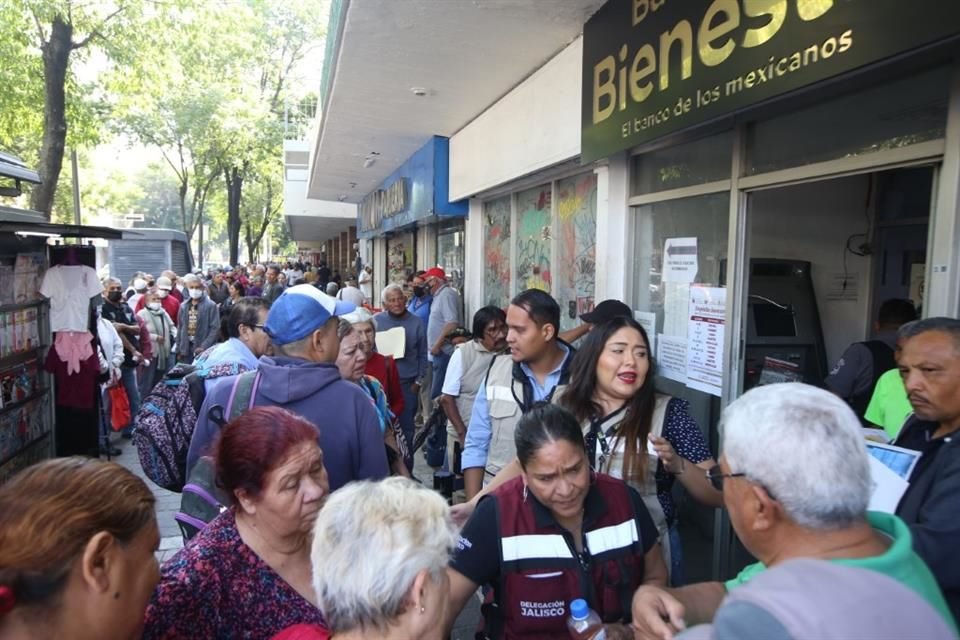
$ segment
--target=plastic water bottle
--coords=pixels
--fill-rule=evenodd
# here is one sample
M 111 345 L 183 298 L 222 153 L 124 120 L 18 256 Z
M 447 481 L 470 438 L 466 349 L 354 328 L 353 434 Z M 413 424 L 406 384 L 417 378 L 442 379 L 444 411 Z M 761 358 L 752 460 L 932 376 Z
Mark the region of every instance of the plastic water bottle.
M 602 621 L 596 612 L 592 610 L 584 599 L 576 599 L 570 603 L 570 615 L 567 621 L 567 626 L 571 636 L 575 640 L 606 640 L 606 636 Z

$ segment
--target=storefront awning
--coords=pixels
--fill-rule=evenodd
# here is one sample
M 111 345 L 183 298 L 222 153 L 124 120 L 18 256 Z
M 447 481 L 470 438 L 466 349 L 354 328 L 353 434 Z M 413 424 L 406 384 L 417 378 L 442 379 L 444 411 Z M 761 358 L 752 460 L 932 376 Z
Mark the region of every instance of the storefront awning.
M 54 237 L 118 239 L 130 234 L 130 231 L 105 227 L 70 224 L 62 224 L 47 222 L 40 213 L 9 208 L 0 206 L 0 232 L 16 232 L 33 235 L 46 235 Z

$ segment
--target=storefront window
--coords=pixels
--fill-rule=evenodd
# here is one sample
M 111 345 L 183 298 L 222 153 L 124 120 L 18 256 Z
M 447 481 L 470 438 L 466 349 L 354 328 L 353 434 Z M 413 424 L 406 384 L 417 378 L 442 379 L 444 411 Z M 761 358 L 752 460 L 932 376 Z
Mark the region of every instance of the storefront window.
M 516 264 L 517 292 L 536 287 L 550 293 L 552 284 L 551 261 L 551 185 L 546 185 L 520 192 L 517 196 L 517 228 Z
M 561 329 L 565 331 L 580 324 L 579 316 L 593 308 L 595 287 L 597 179 L 593 172 L 557 181 L 558 251 L 555 284 L 555 296 L 561 308 Z
M 408 275 L 414 273 L 414 232 L 396 234 L 388 239 L 387 250 L 387 277 L 388 283 L 405 284 Z
M 439 227 L 437 237 L 437 258 L 438 264 L 446 272 L 449 284 L 463 294 L 464 248 L 464 224 L 461 220 Z
M 733 132 L 727 131 L 709 137 L 645 153 L 634 157 L 631 174 L 631 195 L 640 195 L 728 179 L 730 175 Z
M 483 206 L 484 224 L 484 300 L 485 304 L 506 308 L 511 297 L 510 284 L 511 275 L 510 258 L 511 216 L 510 195 L 494 200 L 485 202 Z
M 635 218 L 634 260 L 636 277 L 633 307 L 648 331 L 659 374 L 658 388 L 689 400 L 695 417 L 704 429 L 715 423 L 710 396 L 720 396 L 723 377 L 723 327 L 726 303 L 723 285 L 727 254 L 729 193 L 724 192 L 651 204 L 634 208 Z M 709 313 L 702 313 L 702 307 L 709 307 Z
M 844 96 L 779 117 L 752 124 L 747 131 L 747 159 L 746 174 L 751 175 L 840 158 L 857 156 L 883 150 L 898 148 L 944 137 L 948 96 L 949 68 L 938 68 L 883 85 Z

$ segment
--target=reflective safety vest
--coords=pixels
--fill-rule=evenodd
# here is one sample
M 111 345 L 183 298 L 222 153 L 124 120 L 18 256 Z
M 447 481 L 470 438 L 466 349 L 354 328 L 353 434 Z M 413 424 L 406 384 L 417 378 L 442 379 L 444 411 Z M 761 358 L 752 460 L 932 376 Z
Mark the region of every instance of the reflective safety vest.
M 567 638 L 566 618 L 569 614 L 569 602 L 583 597 L 606 623 L 628 622 L 630 618 L 632 595 L 642 582 L 644 573 L 644 552 L 628 487 L 621 481 L 602 474 L 595 474 L 585 502 L 583 552 L 578 554 L 571 534 L 558 524 L 548 510 L 531 495 L 524 499 L 522 478 L 516 478 L 497 488 L 491 495 L 496 496 L 501 550 L 500 579 L 494 602 L 484 607 L 486 631 L 491 638 Z
M 487 372 L 484 392 L 487 400 L 491 436 L 485 468 L 491 478 L 516 457 L 514 435 L 517 424 L 522 415 L 531 409 L 535 403 L 532 384 L 519 363 L 514 363 L 508 354 L 502 354 L 494 357 Z M 551 402 L 560 397 L 569 380 L 569 370 L 575 351 L 572 346 L 564 345 L 570 350 L 563 362 L 558 383 L 544 401 Z

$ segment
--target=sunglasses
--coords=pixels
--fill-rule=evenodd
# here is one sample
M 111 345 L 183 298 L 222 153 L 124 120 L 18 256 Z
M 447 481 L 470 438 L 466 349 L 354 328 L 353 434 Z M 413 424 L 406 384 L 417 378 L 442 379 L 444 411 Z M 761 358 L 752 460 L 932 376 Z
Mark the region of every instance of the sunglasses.
M 713 487 L 718 491 L 723 491 L 723 486 L 725 478 L 746 477 L 746 473 L 723 473 L 721 469 L 720 465 L 715 465 L 706 471 L 706 476 Z

